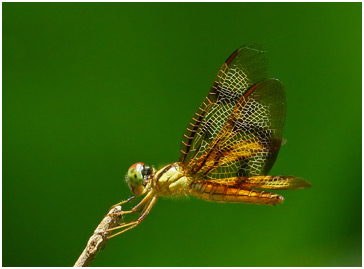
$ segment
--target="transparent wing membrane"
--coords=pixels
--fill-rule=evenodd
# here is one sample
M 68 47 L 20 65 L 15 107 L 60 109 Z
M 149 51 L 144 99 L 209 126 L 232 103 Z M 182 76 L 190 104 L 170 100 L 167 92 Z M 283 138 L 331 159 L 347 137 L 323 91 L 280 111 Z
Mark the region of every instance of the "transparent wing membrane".
M 180 162 L 187 165 L 193 158 L 195 159 L 204 153 L 208 145 L 220 131 L 236 104 L 240 99 L 252 85 L 267 78 L 267 61 L 265 52 L 259 45 L 248 45 L 242 47 L 234 52 L 225 62 L 221 67 L 207 96 L 194 115 L 183 136 L 181 144 L 180 157 Z
M 191 142 L 192 146 L 199 144 L 199 151 L 187 164 L 188 171 L 198 179 L 208 179 L 212 180 L 230 177 L 246 177 L 267 174 L 273 165 L 278 153 L 281 144 L 282 130 L 284 124 L 285 112 L 286 108 L 285 103 L 285 93 L 282 84 L 278 81 L 273 79 L 269 79 L 254 85 L 242 95 L 232 109 L 228 110 L 223 106 L 215 105 L 216 110 L 211 110 L 213 115 L 205 115 L 208 117 L 217 118 L 209 126 L 213 127 L 207 135 L 203 136 L 196 135 L 194 140 Z M 229 113 L 221 124 L 220 118 L 223 113 Z M 201 124 L 202 129 L 207 128 L 205 124 Z

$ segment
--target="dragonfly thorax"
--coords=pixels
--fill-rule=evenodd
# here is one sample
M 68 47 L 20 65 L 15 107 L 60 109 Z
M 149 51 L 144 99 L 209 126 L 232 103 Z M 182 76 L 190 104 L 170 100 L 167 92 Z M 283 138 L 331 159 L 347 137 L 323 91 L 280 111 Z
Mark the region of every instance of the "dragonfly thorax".
M 152 187 L 155 188 L 159 196 L 179 196 L 188 194 L 190 189 L 191 179 L 184 174 L 183 169 L 179 163 L 175 163 L 168 165 L 157 171 L 153 177 Z
M 125 179 L 132 192 L 136 195 L 140 195 L 144 193 L 145 193 L 146 189 L 149 184 L 152 177 L 155 172 L 155 169 L 148 166 L 143 163 L 139 162 L 139 163 L 134 164 L 130 167 L 126 176 Z

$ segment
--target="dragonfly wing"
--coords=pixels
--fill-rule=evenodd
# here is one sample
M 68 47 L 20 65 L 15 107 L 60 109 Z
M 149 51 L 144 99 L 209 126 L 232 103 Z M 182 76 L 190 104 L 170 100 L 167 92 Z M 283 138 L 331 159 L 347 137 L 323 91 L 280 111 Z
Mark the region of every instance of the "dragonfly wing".
M 220 131 L 237 103 L 241 98 L 254 84 L 267 78 L 267 64 L 266 53 L 259 45 L 251 44 L 242 47 L 235 51 L 225 62 L 221 67 L 213 84 L 207 96 L 194 115 L 185 132 L 181 141 L 180 160 L 181 163 L 189 166 L 206 151 L 207 147 Z
M 283 127 L 286 113 L 285 92 L 283 86 L 278 80 L 272 79 L 268 79 L 252 86 L 242 95 L 231 111 L 220 130 L 212 139 L 206 141 L 206 146 L 201 153 L 192 158 L 187 165 L 188 171 L 198 179 L 206 179 L 213 180 L 234 177 L 246 177 L 262 175 L 266 175 L 270 170 L 274 163 L 281 145 Z
M 242 185 L 250 189 L 252 188 L 265 189 L 271 189 L 269 190 L 278 189 L 283 189 L 281 190 L 290 189 L 297 189 L 309 187 L 312 185 L 304 179 L 302 178 L 290 176 L 253 176 L 255 177 L 250 177 L 243 180 L 243 184 Z
M 297 189 L 309 187 L 312 185 L 302 178 L 290 176 L 266 176 L 262 175 L 264 176 L 242 177 L 229 178 L 214 180 L 213 182 L 220 185 L 227 186 L 232 188 L 249 189 L 261 189 L 278 190 Z M 205 180 L 201 180 L 202 183 Z

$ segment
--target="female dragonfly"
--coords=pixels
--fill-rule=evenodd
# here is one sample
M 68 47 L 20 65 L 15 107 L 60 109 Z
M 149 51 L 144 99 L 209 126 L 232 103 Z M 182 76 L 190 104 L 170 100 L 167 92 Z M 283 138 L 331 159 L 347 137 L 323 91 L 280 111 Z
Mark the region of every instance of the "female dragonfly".
M 136 163 L 130 167 L 126 176 L 126 181 L 135 196 L 116 205 L 120 205 L 128 202 L 137 197 L 144 196 L 140 202 L 130 210 L 121 212 L 122 215 L 131 214 L 137 214 L 135 220 L 122 223 L 118 226 L 107 231 L 118 230 L 110 238 L 136 227 L 148 214 L 160 196 L 177 196 L 192 195 L 203 200 L 221 202 L 249 203 L 275 205 L 283 201 L 283 196 L 265 191 L 272 190 L 297 189 L 311 186 L 308 182 L 301 178 L 290 176 L 272 176 L 268 174 L 276 159 L 281 145 L 283 128 L 286 111 L 285 91 L 283 86 L 278 80 L 268 78 L 266 53 L 259 45 L 251 44 L 237 49 L 222 65 L 207 96 L 193 116 L 182 137 L 179 162 L 172 163 L 158 170 L 141 163 Z

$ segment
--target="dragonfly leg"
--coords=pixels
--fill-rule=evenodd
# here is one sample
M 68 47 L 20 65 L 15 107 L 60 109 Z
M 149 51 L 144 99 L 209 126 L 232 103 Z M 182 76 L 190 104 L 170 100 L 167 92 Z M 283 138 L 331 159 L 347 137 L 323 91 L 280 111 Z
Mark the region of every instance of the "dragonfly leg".
M 108 237 L 107 239 L 109 239 L 125 232 L 137 226 L 139 223 L 136 223 L 131 226 L 123 230 Z
M 140 216 L 137 221 L 121 224 L 120 226 L 107 230 L 107 232 L 119 229 L 124 229 L 108 237 L 108 239 L 109 239 L 125 232 L 135 227 L 143 221 L 144 219 L 149 213 L 151 209 L 154 205 L 157 199 L 156 195 L 155 197 L 154 195 L 150 200 L 145 206 Z
M 134 213 L 134 211 L 130 210 L 128 211 L 123 211 L 116 213 L 111 213 L 107 215 L 109 216 L 122 215 L 131 214 L 129 213 Z
M 131 222 L 125 223 L 113 228 L 108 229 L 106 232 L 109 232 L 115 230 L 120 229 L 131 226 L 137 224 L 137 221 L 133 221 Z
M 153 196 L 151 199 L 151 200 L 144 209 L 141 215 L 138 219 L 138 223 L 139 223 L 148 215 L 152 208 L 155 204 L 157 199 L 157 196 Z
M 135 213 L 140 207 L 142 205 L 148 200 L 153 193 L 154 192 L 149 192 L 135 207 L 128 211 L 120 211 L 122 212 L 107 214 L 111 216 L 114 215 L 123 215 L 133 213 Z M 132 197 L 127 200 L 122 202 L 122 203 L 125 202 L 125 203 L 129 201 L 130 201 L 135 198 L 135 197 L 136 196 Z M 113 207 L 118 205 L 121 203 L 114 205 Z
M 112 206 L 110 209 L 115 208 L 115 207 L 129 202 L 136 198 L 136 196 L 132 196 L 134 197 L 131 197 L 126 200 L 120 202 Z

